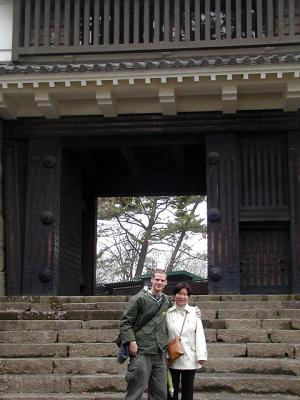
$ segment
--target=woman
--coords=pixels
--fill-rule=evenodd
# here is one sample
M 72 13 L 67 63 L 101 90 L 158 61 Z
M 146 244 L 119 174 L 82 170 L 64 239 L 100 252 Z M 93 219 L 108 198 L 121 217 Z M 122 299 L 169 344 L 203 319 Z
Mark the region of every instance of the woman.
M 195 308 L 188 305 L 188 301 L 191 294 L 191 289 L 189 285 L 185 283 L 180 283 L 175 286 L 173 293 L 175 304 L 167 311 L 167 324 L 169 341 L 173 340 L 176 336 L 180 336 L 184 354 L 172 363 L 169 367 L 172 376 L 174 391 L 173 400 L 178 400 L 179 385 L 181 381 L 182 400 L 193 400 L 193 389 L 195 373 L 198 368 L 201 368 L 202 364 L 207 360 L 207 353 L 205 337 L 201 319 L 196 315 Z

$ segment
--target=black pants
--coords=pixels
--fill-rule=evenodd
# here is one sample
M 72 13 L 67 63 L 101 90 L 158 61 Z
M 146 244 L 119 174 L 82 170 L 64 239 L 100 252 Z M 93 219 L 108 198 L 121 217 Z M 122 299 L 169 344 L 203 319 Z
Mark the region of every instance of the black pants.
M 191 370 L 184 370 L 170 369 L 172 377 L 174 389 L 174 396 L 172 397 L 171 398 L 168 392 L 168 400 L 178 400 L 178 396 L 180 383 L 180 377 L 181 379 L 181 391 L 182 393 L 181 400 L 193 400 L 193 391 L 194 379 L 196 370 L 195 369 Z

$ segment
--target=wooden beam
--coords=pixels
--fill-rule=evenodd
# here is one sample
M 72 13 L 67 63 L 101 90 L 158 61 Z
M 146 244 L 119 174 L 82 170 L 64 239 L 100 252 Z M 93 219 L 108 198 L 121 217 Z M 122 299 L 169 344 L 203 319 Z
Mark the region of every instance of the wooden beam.
M 141 175 L 141 171 L 133 151 L 131 146 L 122 146 L 121 150 L 122 152 L 122 154 L 128 166 L 130 171 L 133 176 L 139 176 Z
M 298 81 L 291 81 L 287 83 L 284 102 L 285 102 L 284 111 L 289 111 L 293 112 L 298 110 L 300 107 L 300 82 Z
M 0 117 L 2 117 L 4 119 L 16 119 L 18 115 L 17 111 L 17 107 L 13 100 L 12 100 L 8 98 L 1 92 L 0 93 Z
M 48 119 L 57 119 L 61 116 L 60 115 L 58 107 L 58 103 L 52 98 L 51 97 L 48 91 L 44 90 L 37 90 L 39 91 L 35 92 L 34 98 L 36 105 L 41 111 L 44 117 Z
M 228 83 L 222 86 L 222 103 L 223 113 L 226 114 L 233 114 L 237 112 L 237 85 L 233 83 Z
M 100 88 L 96 90 L 96 94 L 95 95 L 97 104 L 99 108 L 101 115 L 102 113 L 104 117 L 116 117 L 117 115 L 116 106 L 110 88 Z
M 159 88 L 159 99 L 161 107 L 162 114 L 165 115 L 175 115 L 177 114 L 176 105 L 176 99 L 174 87 L 167 86 L 163 86 Z

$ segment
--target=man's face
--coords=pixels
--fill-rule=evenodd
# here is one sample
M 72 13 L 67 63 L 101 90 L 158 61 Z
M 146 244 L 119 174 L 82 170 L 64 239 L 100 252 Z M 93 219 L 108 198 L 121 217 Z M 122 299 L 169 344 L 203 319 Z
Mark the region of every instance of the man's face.
M 165 274 L 161 273 L 155 273 L 153 278 L 151 280 L 152 285 L 151 289 L 153 293 L 157 295 L 161 293 L 162 293 L 163 290 L 167 283 L 167 278 Z

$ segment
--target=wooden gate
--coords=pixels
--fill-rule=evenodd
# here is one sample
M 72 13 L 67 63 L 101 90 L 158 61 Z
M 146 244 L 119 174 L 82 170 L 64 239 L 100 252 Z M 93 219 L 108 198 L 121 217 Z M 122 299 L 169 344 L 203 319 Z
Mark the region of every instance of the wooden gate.
M 256 134 L 239 136 L 239 194 L 240 216 L 240 267 L 241 293 L 286 293 L 289 289 L 290 264 L 289 259 L 289 216 L 286 139 L 284 134 L 280 133 L 266 135 Z
M 242 293 L 287 293 L 289 290 L 289 272 L 290 268 L 289 255 L 289 234 L 286 226 L 270 226 L 265 229 L 264 224 L 260 224 L 250 228 L 242 229 L 240 233 L 240 281 Z

